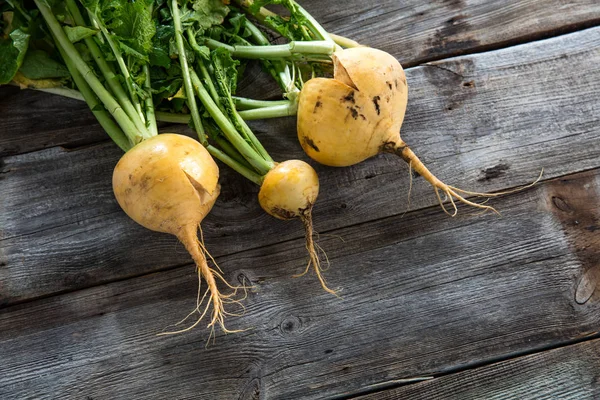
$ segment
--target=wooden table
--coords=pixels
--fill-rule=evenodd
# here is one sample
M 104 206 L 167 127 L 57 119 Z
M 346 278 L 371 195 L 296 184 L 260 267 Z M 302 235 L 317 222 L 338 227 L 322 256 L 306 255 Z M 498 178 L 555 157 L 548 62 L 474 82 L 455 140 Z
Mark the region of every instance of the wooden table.
M 218 336 L 206 349 L 207 330 L 166 337 L 155 336 L 193 308 L 198 283 L 190 259 L 176 239 L 140 228 L 119 209 L 111 190 L 111 172 L 121 153 L 104 135 L 84 104 L 54 96 L 4 87 L 0 91 L 0 399 L 453 399 L 600 399 L 600 4 L 597 0 L 425 1 L 304 1 L 300 2 L 332 31 L 393 53 L 406 67 L 411 96 L 402 135 L 436 175 L 455 186 L 482 191 L 502 191 L 534 181 L 543 166 L 544 178 L 534 188 L 490 201 L 503 215 L 476 215 L 463 206 L 456 218 L 447 217 L 437 205 L 432 189 L 421 179 L 414 179 L 411 202 L 406 201 L 410 176 L 402 160 L 384 155 L 350 168 L 336 169 L 317 166 L 323 188 L 315 212 L 315 224 L 332 265 L 325 275 L 332 286 L 342 288 L 342 300 L 323 292 L 312 274 L 297 280 L 290 276 L 303 270 L 306 258 L 300 223 L 278 221 L 263 213 L 256 202 L 257 188 L 223 166 L 221 198 L 203 225 L 207 245 L 232 283 L 251 281 L 255 288 L 247 295 L 245 316 L 228 319 L 229 329 L 250 329 L 242 333 Z M 293 118 L 252 124 L 276 159 L 305 158 L 296 141 Z M 241 88 L 246 95 L 270 97 L 276 88 L 253 68 Z

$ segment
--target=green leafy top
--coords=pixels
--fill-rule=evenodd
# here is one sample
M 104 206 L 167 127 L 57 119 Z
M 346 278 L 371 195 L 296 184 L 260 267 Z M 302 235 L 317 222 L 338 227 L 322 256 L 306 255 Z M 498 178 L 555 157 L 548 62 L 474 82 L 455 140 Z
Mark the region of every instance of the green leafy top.
M 192 25 L 196 28 L 203 31 L 213 26 L 222 24 L 229 11 L 229 7 L 221 0 L 194 0 L 188 3 L 192 7 L 184 7 L 182 11 L 182 24 L 186 27 Z
M 259 13 L 260 9 L 265 6 L 273 4 L 277 5 L 281 5 L 288 9 L 290 16 L 288 17 L 284 17 L 276 15 L 266 17 L 265 20 L 268 24 L 280 34 L 290 40 L 314 40 L 310 30 L 307 29 L 307 18 L 300 12 L 298 4 L 293 0 L 254 0 L 249 7 L 250 13 L 255 14 Z

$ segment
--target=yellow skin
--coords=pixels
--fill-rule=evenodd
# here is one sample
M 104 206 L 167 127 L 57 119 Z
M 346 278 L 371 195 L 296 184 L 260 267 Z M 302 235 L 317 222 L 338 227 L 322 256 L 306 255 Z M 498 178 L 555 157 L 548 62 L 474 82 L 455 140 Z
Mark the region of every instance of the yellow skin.
M 172 234 L 178 237 L 185 235 L 185 231 L 190 229 L 195 232 L 199 224 L 210 211 L 219 193 L 218 177 L 219 173 L 218 167 L 206 149 L 198 142 L 186 136 L 174 134 L 162 134 L 142 142 L 127 152 L 116 165 L 113 175 L 113 190 L 119 204 L 129 217 L 150 230 Z
M 261 207 L 269 214 L 279 219 L 287 220 L 300 217 L 311 209 L 316 201 L 319 190 L 319 183 L 317 174 L 313 168 L 308 164 L 299 160 L 290 160 L 277 164 L 265 177 L 258 196 Z
M 302 276 L 313 266 L 324 290 L 337 296 L 335 291 L 327 287 L 326 283 L 321 273 L 320 260 L 315 248 L 313 237 L 312 209 L 319 192 L 319 183 L 316 171 L 308 164 L 300 160 L 289 160 L 278 164 L 266 175 L 260 189 L 258 197 L 261 207 L 269 214 L 281 220 L 287 220 L 298 218 L 303 222 L 305 229 L 306 247 L 309 253 L 310 259 L 304 272 L 297 276 Z
M 204 245 L 198 241 L 197 234 L 201 222 L 210 211 L 220 192 L 218 167 L 206 149 L 197 141 L 186 136 L 175 134 L 161 134 L 142 142 L 131 149 L 118 162 L 113 173 L 113 191 L 120 206 L 134 221 L 151 230 L 175 235 L 184 245 L 196 263 L 199 275 L 206 280 L 208 286 L 209 300 L 206 308 L 196 323 L 192 327 L 197 325 L 212 303 L 213 309 L 210 327 L 218 323 L 224 331 L 228 332 L 224 326 L 224 302 L 235 302 L 219 292 L 215 277 L 222 279 L 221 275 L 207 264 Z M 195 310 L 200 313 L 200 301 Z
M 405 114 L 408 97 L 408 87 L 404 71 L 399 62 L 388 53 L 372 48 L 360 47 L 338 51 L 332 57 L 334 64 L 334 79 L 315 78 L 306 82 L 300 94 L 299 100 L 297 126 L 298 138 L 306 154 L 318 162 L 328 166 L 341 167 L 354 165 L 383 152 L 395 153 L 406 161 L 410 167 L 426 179 L 434 188 L 439 201 L 444 211 L 453 216 L 458 212 L 453 198 L 474 207 L 495 211 L 492 207 L 474 203 L 462 197 L 459 193 L 490 197 L 503 193 L 490 194 L 465 191 L 445 184 L 431 173 L 400 137 L 400 130 Z M 454 213 L 450 214 L 443 205 L 440 189 L 454 206 Z
M 353 48 L 337 52 L 333 55 L 334 67 L 334 79 L 316 78 L 306 82 L 300 94 L 297 127 L 299 140 L 304 150 L 311 158 L 325 165 L 340 167 L 354 165 L 381 152 L 384 144 L 398 140 L 400 130 L 404 117 L 408 96 L 408 89 L 404 71 L 396 59 L 387 53 L 371 48 Z

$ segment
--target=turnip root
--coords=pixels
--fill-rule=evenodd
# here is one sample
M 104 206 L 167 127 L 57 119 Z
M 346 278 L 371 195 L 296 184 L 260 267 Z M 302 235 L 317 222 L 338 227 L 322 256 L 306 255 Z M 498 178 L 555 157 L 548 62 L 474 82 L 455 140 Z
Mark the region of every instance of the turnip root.
M 297 276 L 303 276 L 312 265 L 324 290 L 336 296 L 336 292 L 328 287 L 321 273 L 320 260 L 315 248 L 313 238 L 312 209 L 317 198 L 319 190 L 319 183 L 316 171 L 308 164 L 300 160 L 289 160 L 278 164 L 266 174 L 258 195 L 260 205 L 267 213 L 281 220 L 289 220 L 298 218 L 302 221 L 305 228 L 306 247 L 309 253 L 309 261 L 305 271 Z
M 224 303 L 230 298 L 220 293 L 217 284 L 216 277 L 223 279 L 219 273 L 207 265 L 204 246 L 196 237 L 201 222 L 210 211 L 219 195 L 220 187 L 218 183 L 219 173 L 218 167 L 206 149 L 197 141 L 183 135 L 171 134 L 160 134 L 144 141 L 134 147 L 125 154 L 116 165 L 113 175 L 113 191 L 120 206 L 133 220 L 148 229 L 174 235 L 181 241 L 194 260 L 199 274 L 208 284 L 209 298 L 206 310 L 212 304 L 212 318 L 208 327 L 213 327 L 218 323 L 225 332 L 229 332 L 224 325 Z
M 391 55 L 383 51 L 371 48 L 352 48 L 336 52 L 332 57 L 334 64 L 334 79 L 314 78 L 305 83 L 299 98 L 297 125 L 298 138 L 306 154 L 320 163 L 337 167 L 350 166 L 383 152 L 396 154 L 406 161 L 412 169 L 421 175 L 434 187 L 440 203 L 446 212 L 439 191 L 444 192 L 454 207 L 454 216 L 457 210 L 454 198 L 470 206 L 495 211 L 492 207 L 475 203 L 464 198 L 460 193 L 491 197 L 492 194 L 469 192 L 447 185 L 433 175 L 400 137 L 400 129 L 404 118 L 408 97 L 408 87 L 404 71 L 399 62 Z

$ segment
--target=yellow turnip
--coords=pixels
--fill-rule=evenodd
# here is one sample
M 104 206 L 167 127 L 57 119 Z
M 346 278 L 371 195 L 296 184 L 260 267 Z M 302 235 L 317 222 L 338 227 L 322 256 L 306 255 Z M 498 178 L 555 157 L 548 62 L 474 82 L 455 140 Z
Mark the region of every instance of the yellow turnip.
M 309 261 L 305 271 L 298 276 L 304 275 L 312 265 L 324 290 L 335 295 L 335 291 L 327 287 L 326 283 L 321 273 L 320 260 L 316 251 L 313 236 L 312 211 L 319 192 L 319 181 L 316 171 L 308 164 L 300 160 L 289 160 L 278 164 L 266 174 L 259 192 L 259 203 L 266 212 L 276 218 L 283 220 L 300 219 L 303 223 L 305 230 L 306 247 L 309 253 Z
M 213 327 L 218 323 L 224 331 L 228 332 L 224 325 L 224 303 L 231 299 L 219 292 L 216 277 L 223 279 L 219 273 L 208 266 L 203 243 L 198 240 L 197 233 L 200 228 L 200 224 L 213 206 L 220 192 L 218 167 L 206 149 L 197 141 L 186 136 L 174 134 L 160 134 L 138 144 L 123 155 L 113 171 L 113 191 L 120 206 L 133 220 L 150 230 L 172 234 L 181 241 L 194 260 L 199 274 L 206 282 L 208 286 L 209 299 L 206 310 L 212 304 L 212 318 L 208 327 Z
M 440 202 L 443 206 L 439 190 L 446 194 L 456 211 L 455 198 L 464 203 L 476 207 L 495 211 L 492 207 L 471 202 L 458 193 L 491 196 L 492 194 L 469 192 L 447 185 L 433 175 L 400 137 L 400 129 L 403 122 L 408 98 L 408 87 L 404 71 L 399 62 L 391 55 L 383 51 L 371 48 L 360 47 L 337 51 L 332 57 L 334 65 L 334 79 L 314 78 L 305 83 L 299 98 L 297 125 L 298 138 L 305 152 L 313 159 L 325 165 L 339 167 L 353 165 L 383 152 L 396 154 L 406 161 L 412 169 L 425 178 L 434 188 Z

